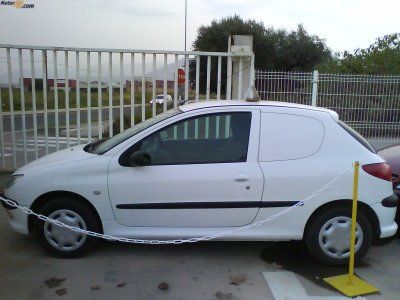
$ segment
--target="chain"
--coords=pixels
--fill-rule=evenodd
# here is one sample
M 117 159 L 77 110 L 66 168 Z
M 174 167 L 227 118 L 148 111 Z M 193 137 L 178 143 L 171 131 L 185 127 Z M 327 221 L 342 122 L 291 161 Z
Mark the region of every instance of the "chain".
M 11 207 L 18 209 L 29 215 L 34 216 L 43 221 L 58 226 L 83 234 L 98 238 L 100 238 L 111 241 L 117 241 L 126 243 L 145 244 L 174 244 L 193 243 L 203 241 L 207 241 L 231 235 L 241 231 L 247 230 L 251 228 L 259 226 L 265 223 L 270 222 L 281 216 L 286 214 L 295 208 L 306 204 L 306 202 L 317 196 L 332 186 L 337 181 L 343 177 L 353 169 L 349 168 L 341 174 L 335 177 L 320 188 L 294 205 L 283 210 L 265 219 L 231 230 L 221 233 L 199 237 L 195 237 L 186 239 L 164 240 L 149 240 L 130 238 L 118 237 L 86 230 L 68 225 L 56 220 L 50 218 L 41 214 L 36 213 L 27 207 L 21 206 L 11 200 L 0 197 L 0 201 L 4 202 Z

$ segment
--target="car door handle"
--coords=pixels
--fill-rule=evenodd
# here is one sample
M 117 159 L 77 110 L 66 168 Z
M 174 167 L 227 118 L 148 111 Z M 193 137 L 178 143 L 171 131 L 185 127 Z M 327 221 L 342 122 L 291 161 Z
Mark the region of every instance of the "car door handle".
M 235 176 L 234 180 L 237 182 L 244 182 L 249 181 L 250 178 L 248 178 L 250 177 L 244 174 L 240 174 L 236 176 Z

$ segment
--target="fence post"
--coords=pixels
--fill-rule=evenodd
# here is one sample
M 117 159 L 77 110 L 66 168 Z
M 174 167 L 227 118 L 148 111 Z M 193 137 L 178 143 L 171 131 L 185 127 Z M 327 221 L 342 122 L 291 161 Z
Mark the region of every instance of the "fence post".
M 235 35 L 230 38 L 231 44 L 228 51 L 234 55 L 231 60 L 232 64 L 232 79 L 231 77 L 232 87 L 231 91 L 232 95 L 232 99 L 236 99 L 240 100 L 248 98 L 253 98 L 254 74 L 254 65 L 253 42 L 253 36 L 241 35 Z M 228 82 L 229 85 L 229 79 Z
M 312 89 L 312 98 L 311 105 L 313 106 L 317 106 L 318 87 L 319 74 L 318 70 L 314 70 L 313 72 Z

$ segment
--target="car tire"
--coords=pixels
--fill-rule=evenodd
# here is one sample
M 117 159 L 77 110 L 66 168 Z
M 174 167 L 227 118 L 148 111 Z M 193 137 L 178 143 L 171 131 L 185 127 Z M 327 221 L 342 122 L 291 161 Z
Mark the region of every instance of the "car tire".
M 44 249 L 49 253 L 55 256 L 66 258 L 74 258 L 82 256 L 92 250 L 95 246 L 98 240 L 97 238 L 83 234 L 80 234 L 65 228 L 63 228 L 38 219 L 35 223 L 35 231 Z M 39 213 L 53 219 L 55 219 L 72 226 L 95 232 L 100 232 L 101 227 L 96 215 L 89 206 L 82 203 L 77 199 L 66 196 L 62 196 L 53 199 L 45 204 L 39 211 Z
M 318 214 L 311 220 L 306 230 L 304 239 L 307 247 L 312 256 L 321 263 L 325 265 L 344 265 L 348 264 L 349 260 L 350 230 L 351 222 L 351 207 L 339 207 L 324 211 Z M 371 223 L 363 212 L 359 211 L 357 215 L 356 245 L 355 261 L 360 261 L 368 251 L 372 243 L 372 230 Z

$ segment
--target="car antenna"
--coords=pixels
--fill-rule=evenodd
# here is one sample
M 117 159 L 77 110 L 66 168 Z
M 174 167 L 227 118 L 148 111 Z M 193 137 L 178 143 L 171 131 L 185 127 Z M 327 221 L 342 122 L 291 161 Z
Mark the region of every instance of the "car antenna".
M 189 99 L 188 99 L 181 101 L 180 104 L 181 105 L 185 104 L 188 100 L 189 102 Z

